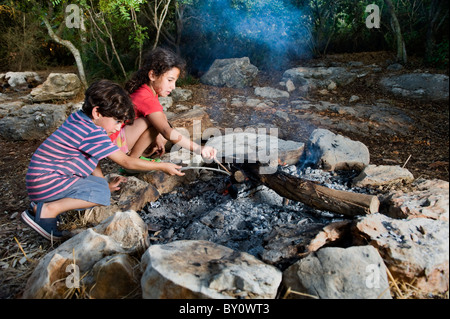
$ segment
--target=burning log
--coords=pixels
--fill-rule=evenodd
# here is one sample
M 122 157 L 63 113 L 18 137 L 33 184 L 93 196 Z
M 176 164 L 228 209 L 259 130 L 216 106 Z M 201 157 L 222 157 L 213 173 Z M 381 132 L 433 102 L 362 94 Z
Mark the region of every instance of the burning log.
M 352 217 L 360 215 L 372 214 L 378 212 L 380 204 L 379 199 L 375 196 L 338 190 L 332 189 L 321 185 L 316 182 L 304 179 L 290 175 L 279 170 L 273 174 L 259 174 L 259 164 L 241 164 L 241 169 L 233 174 L 239 176 L 243 173 L 254 182 L 261 183 L 273 190 L 282 197 L 292 200 L 300 202 L 317 209 L 327 211 Z

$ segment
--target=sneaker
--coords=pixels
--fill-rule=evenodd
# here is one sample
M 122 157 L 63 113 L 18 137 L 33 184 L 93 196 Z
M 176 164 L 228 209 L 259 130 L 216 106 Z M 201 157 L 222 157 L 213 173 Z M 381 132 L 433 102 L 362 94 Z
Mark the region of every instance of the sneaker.
M 21 217 L 24 223 L 31 227 L 33 229 L 39 234 L 48 240 L 58 241 L 62 239 L 62 233 L 58 229 L 58 218 L 40 218 L 43 203 L 38 203 L 35 216 L 33 216 L 32 211 L 26 210 L 22 213 Z

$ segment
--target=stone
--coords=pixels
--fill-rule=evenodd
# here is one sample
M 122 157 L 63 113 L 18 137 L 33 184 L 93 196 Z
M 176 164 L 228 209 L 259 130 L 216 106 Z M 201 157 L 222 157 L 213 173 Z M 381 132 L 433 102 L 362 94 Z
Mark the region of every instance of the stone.
M 139 269 L 138 261 L 127 254 L 115 254 L 117 255 L 107 256 L 96 263 L 92 268 L 92 273 L 83 280 L 83 284 L 93 288 L 89 290 L 89 297 L 95 299 L 118 299 L 129 298 L 137 295 L 140 291 L 140 273 L 134 269 Z
M 191 99 L 192 99 L 193 92 L 191 90 L 187 89 L 176 88 L 171 92 L 170 96 L 173 100 L 175 102 L 181 102 L 188 101 Z
M 316 88 L 321 89 L 327 89 L 331 84 L 331 90 L 333 90 L 340 86 L 348 85 L 357 79 L 357 75 L 343 67 L 314 67 L 310 68 L 306 67 L 297 67 L 285 71 L 282 77 L 283 82 L 290 80 L 298 87 L 307 86 L 307 90 Z
M 91 273 L 93 266 L 106 257 L 118 254 L 133 254 L 144 251 L 148 246 L 148 232 L 146 226 L 134 210 L 125 212 L 119 212 L 94 228 L 90 228 L 69 239 L 44 256 L 39 262 L 27 282 L 23 295 L 23 299 L 64 298 L 76 284 L 82 285 L 82 276 Z M 89 278 L 84 282 L 93 284 L 85 287 L 87 292 L 95 285 L 94 280 Z M 110 285 L 118 284 L 114 281 Z
M 158 99 L 160 103 L 163 107 L 163 111 L 165 112 L 170 108 L 171 108 L 173 104 L 173 100 L 172 97 L 168 96 L 169 97 L 159 97 Z
M 370 244 L 376 248 L 395 279 L 400 281 L 404 281 L 411 284 L 424 293 L 440 293 L 448 291 L 449 279 L 449 222 L 434 220 L 426 218 L 417 218 L 406 220 L 394 219 L 379 213 L 357 218 L 355 222 L 353 236 L 355 244 Z
M 111 199 L 111 204 L 108 206 L 97 206 L 92 208 L 86 209 L 82 219 L 84 224 L 99 224 L 107 218 L 113 215 L 118 211 L 124 211 L 131 210 L 138 211 L 144 208 L 148 202 L 156 201 L 159 198 L 160 194 L 154 186 L 145 181 L 134 176 L 129 176 L 126 183 L 123 183 L 120 190 L 112 194 Z M 105 177 L 109 180 L 117 176 L 117 174 L 110 174 Z
M 256 95 L 264 98 L 273 99 L 285 98 L 289 98 L 290 96 L 288 92 L 273 88 L 269 87 L 256 87 L 254 92 L 255 94 Z
M 413 182 L 412 185 L 415 190 L 410 192 L 396 191 L 391 191 L 382 201 L 383 213 L 393 218 L 406 218 L 408 219 L 421 217 L 422 218 L 428 218 L 445 221 L 449 221 L 449 182 L 437 179 L 431 180 L 427 180 L 420 178 Z
M 251 86 L 252 83 L 258 73 L 258 68 L 250 63 L 250 60 L 247 56 L 242 58 L 224 59 L 216 59 L 209 69 L 201 78 L 201 83 L 209 85 L 222 87 L 224 86 L 232 88 L 243 88 Z
M 398 166 L 380 165 L 381 166 L 373 165 L 368 165 L 358 176 L 354 178 L 352 182 L 354 186 L 359 187 L 375 187 L 393 184 L 398 183 L 409 183 L 413 182 L 414 178 L 413 174 L 407 169 Z
M 442 74 L 414 73 L 412 74 L 406 74 L 390 76 L 385 77 L 380 80 L 380 84 L 384 90 L 397 96 L 429 101 L 429 100 L 436 101 L 448 101 L 449 97 L 449 76 Z
M 66 120 L 69 107 L 69 105 L 41 104 L 34 105 L 25 105 L 20 108 L 11 111 L 4 117 L 0 121 L 0 136 L 6 139 L 15 141 L 26 140 L 43 140 L 49 136 Z
M 273 266 L 267 265 L 249 254 L 233 250 L 229 248 L 206 241 L 196 240 L 182 240 L 163 245 L 151 245 L 141 258 L 141 269 L 143 273 L 141 280 L 142 294 L 144 299 L 230 299 L 234 298 L 269 299 L 275 298 L 281 279 L 281 272 Z
M 30 94 L 34 102 L 43 102 L 55 100 L 65 100 L 75 98 L 82 88 L 82 84 L 77 75 L 73 73 L 50 73 L 45 82 L 32 90 Z
M 359 246 L 361 247 L 339 248 L 331 247 L 327 248 L 323 248 L 311 254 L 292 265 L 283 272 L 283 286 L 295 291 L 322 299 L 391 299 L 385 264 L 376 249 L 371 246 Z M 289 298 L 311 298 L 304 296 L 290 293 Z
M 206 145 L 216 148 L 218 150 L 217 157 L 219 160 L 224 158 L 224 162 L 229 163 L 234 162 L 243 164 L 245 160 L 249 163 L 254 163 L 259 162 L 267 166 L 265 173 L 273 173 L 276 169 L 279 163 L 294 164 L 298 162 L 303 152 L 304 144 L 299 142 L 281 140 L 275 136 L 266 134 L 266 129 L 257 129 L 241 132 L 229 133 L 222 136 L 213 137 L 207 141 Z
M 0 76 L 0 83 L 5 82 L 12 88 L 16 91 L 22 91 L 27 90 L 33 87 L 42 82 L 41 78 L 36 72 L 32 72 L 28 71 L 29 72 L 8 72 L 2 76 Z
M 353 169 L 361 171 L 370 163 L 370 154 L 368 148 L 362 143 L 358 141 L 354 141 L 341 135 L 337 135 L 330 131 L 325 129 L 315 129 L 312 133 L 307 143 L 305 151 L 301 159 L 302 165 L 305 166 L 312 165 L 320 167 L 326 171 L 347 170 L 351 170 Z

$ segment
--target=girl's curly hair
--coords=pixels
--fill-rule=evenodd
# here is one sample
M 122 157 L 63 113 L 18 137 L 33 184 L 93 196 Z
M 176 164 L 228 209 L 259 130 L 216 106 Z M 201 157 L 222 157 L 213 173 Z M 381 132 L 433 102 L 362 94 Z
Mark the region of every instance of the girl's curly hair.
M 148 53 L 144 58 L 142 65 L 140 68 L 125 85 L 125 89 L 126 89 L 130 95 L 134 92 L 144 84 L 149 84 L 149 78 L 148 74 L 152 69 L 156 77 L 161 76 L 161 75 L 175 67 L 179 69 L 183 75 L 186 64 L 184 60 L 176 54 L 169 49 L 161 48 L 156 48 Z

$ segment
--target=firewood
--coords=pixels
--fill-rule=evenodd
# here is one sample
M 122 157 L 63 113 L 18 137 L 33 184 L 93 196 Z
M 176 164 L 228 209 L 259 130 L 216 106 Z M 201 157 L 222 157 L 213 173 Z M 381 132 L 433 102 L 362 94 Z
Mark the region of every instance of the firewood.
M 351 192 L 332 189 L 319 184 L 319 183 L 293 176 L 279 170 L 273 174 L 259 174 L 259 164 L 243 164 L 241 168 L 249 178 L 266 186 L 273 190 L 282 197 L 295 201 L 300 202 L 317 209 L 352 217 L 360 215 L 372 214 L 378 212 L 380 204 L 379 199 L 375 196 Z

